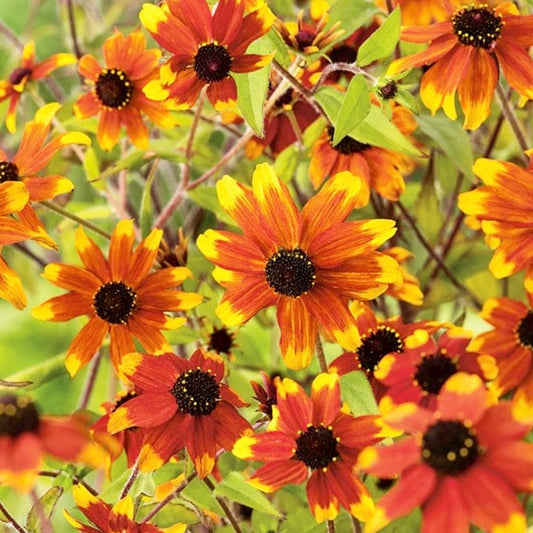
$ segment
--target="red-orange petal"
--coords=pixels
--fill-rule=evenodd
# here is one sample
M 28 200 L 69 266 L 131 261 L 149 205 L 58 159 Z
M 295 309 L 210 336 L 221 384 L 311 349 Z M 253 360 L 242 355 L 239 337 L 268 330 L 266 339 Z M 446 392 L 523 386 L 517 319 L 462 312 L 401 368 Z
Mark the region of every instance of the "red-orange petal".
M 66 368 L 72 377 L 79 371 L 78 370 L 90 361 L 102 344 L 105 337 L 108 331 L 108 324 L 99 318 L 93 317 L 89 321 L 79 332 L 75 337 L 69 347 L 66 357 Z

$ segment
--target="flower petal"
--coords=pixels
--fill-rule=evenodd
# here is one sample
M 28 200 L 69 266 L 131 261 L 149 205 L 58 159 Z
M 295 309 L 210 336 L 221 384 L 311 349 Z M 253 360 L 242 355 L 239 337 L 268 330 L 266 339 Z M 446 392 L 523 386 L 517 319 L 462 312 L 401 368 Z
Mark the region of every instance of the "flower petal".
M 94 356 L 96 352 L 101 346 L 109 328 L 107 323 L 97 317 L 93 317 L 89 321 L 79 332 L 75 337 L 69 347 L 65 360 L 66 367 L 70 375 L 74 376 L 79 370 L 83 366 Z

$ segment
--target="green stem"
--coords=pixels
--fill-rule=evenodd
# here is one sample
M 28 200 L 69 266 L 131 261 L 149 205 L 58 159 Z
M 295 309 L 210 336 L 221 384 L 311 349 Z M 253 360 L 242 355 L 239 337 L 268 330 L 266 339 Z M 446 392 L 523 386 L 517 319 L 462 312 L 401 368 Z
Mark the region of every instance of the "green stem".
M 92 224 L 72 213 L 49 201 L 42 200 L 40 203 L 49 209 L 61 215 L 66 218 L 70 219 L 108 239 L 111 239 L 111 235 L 98 227 Z
M 128 493 L 132 487 L 139 473 L 139 470 L 137 464 L 138 460 L 137 460 L 131 471 L 130 475 L 127 480 L 122 490 L 120 495 L 120 499 L 124 498 Z
M 236 533 L 243 533 L 239 526 L 237 520 L 229 508 L 224 498 L 216 496 L 217 501 L 223 509 L 235 532 Z M 213 483 L 207 478 L 204 478 L 204 483 L 208 486 L 211 491 L 214 491 L 215 487 Z
M 328 520 L 327 523 L 328 533 L 335 533 L 336 529 L 335 528 L 335 522 L 332 520 Z
M 316 346 L 316 350 L 317 356 L 319 363 L 321 372 L 327 372 L 328 370 L 328 366 L 326 361 L 322 342 L 320 336 L 320 334 L 317 335 Z
M 8 522 L 12 527 L 20 533 L 26 533 L 26 532 L 16 521 L 10 514 L 0 501 L 0 513 L 4 515 Z
M 95 384 L 102 355 L 101 349 L 100 351 L 99 349 L 93 359 L 87 378 L 80 401 L 78 409 L 86 409 L 90 399 L 91 394 Z
M 511 127 L 521 149 L 523 153 L 530 147 L 529 142 L 526 138 L 520 126 L 513 108 L 509 104 L 508 98 L 504 93 L 500 84 L 498 84 L 496 88 L 496 94 L 503 114 Z M 528 158 L 523 154 L 522 156 L 526 163 L 528 163 Z

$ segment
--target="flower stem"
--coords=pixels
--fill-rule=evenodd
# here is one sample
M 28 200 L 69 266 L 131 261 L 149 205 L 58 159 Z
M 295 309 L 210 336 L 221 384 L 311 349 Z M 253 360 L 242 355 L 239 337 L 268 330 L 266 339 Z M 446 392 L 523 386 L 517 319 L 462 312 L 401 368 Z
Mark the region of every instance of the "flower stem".
M 75 53 L 75 54 L 79 61 L 83 54 L 79 46 L 75 22 L 73 5 L 71 0 L 66 0 L 68 13 L 69 27 Z
M 41 533 L 53 533 L 52 526 L 49 518 L 46 513 L 41 501 L 36 493 L 35 489 L 31 489 L 31 495 L 33 502 L 33 507 L 36 511 L 40 524 L 40 529 Z
M 506 119 L 511 127 L 521 149 L 524 153 L 530 146 L 530 144 L 526 138 L 518 122 L 514 109 L 510 106 L 507 98 L 500 84 L 498 84 L 496 88 L 496 92 L 499 104 Z M 527 165 L 528 159 L 524 154 L 523 157 Z
M 70 219 L 108 239 L 111 239 L 111 235 L 98 227 L 76 215 L 68 211 L 49 201 L 44 200 L 39 202 L 49 209 L 61 215 L 66 218 Z
M 98 350 L 93 358 L 89 373 L 85 384 L 78 408 L 83 409 L 87 408 L 90 398 L 92 391 L 94 387 L 101 359 L 101 350 Z
M 139 470 L 137 465 L 138 459 L 137 460 L 133 467 L 129 477 L 128 478 L 122 490 L 120 495 L 120 499 L 124 498 L 128 493 L 132 487 L 139 473 Z
M 335 528 L 335 523 L 333 520 L 329 520 L 327 521 L 328 533 L 335 533 L 336 529 Z
M 237 520 L 224 499 L 218 496 L 215 496 L 217 501 L 223 509 L 235 532 L 236 533 L 243 533 L 239 526 Z M 204 483 L 208 486 L 211 491 L 214 491 L 215 487 L 213 483 L 207 478 L 204 478 Z
M 1 502 L 0 503 L 0 513 L 4 515 L 7 520 L 11 525 L 14 529 L 20 533 L 26 533 L 26 532 L 16 521 L 10 514 Z
M 320 334 L 317 335 L 316 346 L 316 350 L 317 356 L 319 363 L 321 372 L 327 372 L 328 370 L 328 366 L 326 361 L 322 342 L 320 336 Z

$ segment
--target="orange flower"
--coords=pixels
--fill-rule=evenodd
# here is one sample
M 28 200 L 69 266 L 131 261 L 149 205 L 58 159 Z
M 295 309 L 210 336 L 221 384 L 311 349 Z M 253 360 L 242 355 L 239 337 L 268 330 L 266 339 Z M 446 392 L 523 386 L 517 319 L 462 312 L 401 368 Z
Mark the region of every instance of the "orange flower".
M 35 46 L 33 41 L 29 41 L 23 49 L 21 65 L 11 72 L 8 80 L 0 80 L 0 102 L 9 99 L 10 101 L 7 114 L 5 120 L 6 127 L 10 133 L 14 133 L 16 129 L 16 109 L 21 96 L 29 81 L 43 79 L 56 69 L 63 66 L 76 63 L 76 57 L 69 53 L 58 53 L 41 62 L 35 61 Z
M 29 491 L 33 486 L 43 462 L 44 455 L 50 455 L 64 461 L 86 463 L 95 467 L 99 466 L 104 458 L 103 451 L 91 442 L 88 428 L 81 417 L 40 416 L 36 406 L 28 397 L 5 394 L 0 397 L 0 483 L 9 485 L 22 492 Z
M 74 107 L 77 116 L 84 119 L 98 114 L 97 140 L 104 150 L 111 150 L 118 141 L 121 126 L 125 126 L 128 137 L 138 147 L 144 149 L 148 148 L 149 132 L 141 116 L 141 112 L 147 115 L 154 123 L 163 128 L 169 128 L 176 124 L 170 113 L 161 102 L 156 102 L 146 97 L 142 90 L 148 83 L 159 76 L 159 60 L 162 53 L 156 49 L 146 49 L 146 38 L 139 29 L 125 37 L 116 29 L 115 34 L 104 42 L 103 48 L 106 67 L 102 68 L 93 55 L 84 55 L 79 61 L 79 72 L 94 89 L 78 99 Z
M 344 137 L 335 147 L 331 144 L 334 134 L 334 127 L 328 126 L 313 145 L 311 151 L 311 159 L 309 173 L 313 187 L 318 188 L 325 178 L 343 171 L 348 171 L 352 174 L 361 178 L 361 189 L 356 206 L 361 207 L 367 205 L 370 197 L 370 190 L 376 190 L 379 194 L 392 201 L 397 201 L 405 189 L 404 176 L 411 172 L 415 166 L 415 162 L 411 157 L 383 148 L 360 142 L 348 136 Z M 391 101 L 392 107 L 392 121 L 404 135 L 408 135 L 416 129 L 417 125 L 411 112 Z
M 434 115 L 441 106 L 449 119 L 456 120 L 455 95 L 458 90 L 459 101 L 465 116 L 463 128 L 475 130 L 489 117 L 492 99 L 501 67 L 509 85 L 521 95 L 529 99 L 533 98 L 533 62 L 528 53 L 528 49 L 533 43 L 533 15 L 521 16 L 513 2 L 504 2 L 493 9 L 477 1 L 468 7 L 462 7 L 453 14 L 449 11 L 450 19 L 430 26 L 415 26 L 402 30 L 402 40 L 419 43 L 430 42 L 430 46 L 425 51 L 392 61 L 388 73 L 392 75 L 407 69 L 424 65 L 432 65 L 422 76 L 420 91 L 422 101 Z
M 48 264 L 45 269 L 43 276 L 57 286 L 69 290 L 67 294 L 55 297 L 33 309 L 33 317 L 43 320 L 65 321 L 81 315 L 87 315 L 91 318 L 74 339 L 67 352 L 66 367 L 72 376 L 93 357 L 102 344 L 107 334 L 111 335 L 110 352 L 113 366 L 117 371 L 123 354 L 135 351 L 133 337 L 137 338 L 144 348 L 153 353 L 160 353 L 170 350 L 169 346 L 161 332 L 162 329 L 176 329 L 185 323 L 185 317 L 170 318 L 164 311 L 180 311 L 192 308 L 202 300 L 201 295 L 173 289 L 193 274 L 185 267 L 164 268 L 150 274 L 162 236 L 162 230 L 154 230 L 132 251 L 134 239 L 133 224 L 132 220 L 121 220 L 113 232 L 107 261 L 94 241 L 87 237 L 81 226 L 76 232 L 76 248 L 85 267 L 62 264 Z
M 460 7 L 464 4 L 463 0 L 391 0 L 392 7 L 401 6 L 402 24 L 406 26 L 417 25 L 426 25 L 448 19 L 450 10 Z M 376 3 L 379 7 L 385 10 L 387 9 L 387 2 L 384 0 L 377 0 Z
M 346 173 L 335 176 L 299 212 L 286 187 L 268 164 L 259 164 L 254 172 L 251 190 L 227 175 L 217 183 L 218 198 L 222 206 L 243 229 L 243 235 L 222 231 L 208 230 L 197 239 L 198 248 L 217 266 L 212 275 L 227 290 L 216 310 L 217 315 L 228 327 L 244 323 L 264 307 L 277 305 L 277 319 L 281 330 L 280 349 L 289 368 L 304 368 L 310 363 L 320 326 L 326 335 L 348 349 L 355 349 L 360 341 L 354 318 L 347 307 L 350 299 L 370 300 L 383 293 L 398 277 L 398 266 L 395 260 L 375 250 L 395 233 L 394 222 L 386 219 L 345 221 L 354 208 L 360 188 L 359 179 Z
M 255 71 L 265 66 L 271 59 L 271 55 L 244 54 L 251 43 L 266 33 L 270 28 L 274 18 L 269 8 L 265 4 L 244 17 L 244 3 L 238 0 L 220 0 L 213 15 L 205 0 L 168 0 L 160 6 L 145 3 L 140 14 L 140 20 L 160 46 L 173 54 L 161 68 L 160 80 L 155 80 L 147 85 L 145 92 L 149 97 L 158 100 L 173 99 L 179 107 L 188 108 L 194 105 L 202 88 L 207 85 L 207 95 L 211 103 L 216 107 L 232 106 L 236 100 L 236 85 L 229 73 L 243 73 Z

